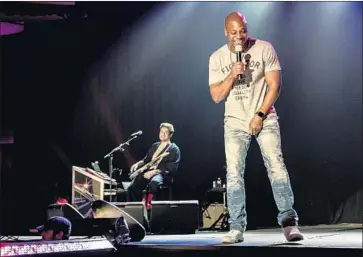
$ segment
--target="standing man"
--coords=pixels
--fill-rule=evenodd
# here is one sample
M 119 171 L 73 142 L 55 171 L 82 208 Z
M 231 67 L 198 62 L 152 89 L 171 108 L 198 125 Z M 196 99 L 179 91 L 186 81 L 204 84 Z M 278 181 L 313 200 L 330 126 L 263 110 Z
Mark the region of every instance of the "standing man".
M 288 174 L 283 159 L 278 118 L 274 105 L 279 95 L 281 84 L 281 69 L 278 58 L 272 45 L 268 42 L 248 37 L 248 25 L 245 17 L 236 11 L 225 17 L 225 35 L 227 39 L 227 43 L 212 54 L 209 60 L 209 83 L 211 96 L 215 103 L 225 100 L 225 114 L 224 127 L 225 149 L 227 168 L 227 197 L 230 219 L 230 231 L 223 237 L 223 243 L 234 243 L 244 241 L 243 236 L 247 222 L 244 181 L 245 160 L 252 136 L 255 136 L 260 148 L 270 181 L 276 205 L 279 211 L 277 219 L 288 241 L 302 241 L 303 237 L 298 228 L 298 215 L 293 208 L 294 198 Z M 242 61 L 237 62 L 236 51 L 241 51 Z
M 169 123 L 161 123 L 160 127 L 159 136 L 160 141 L 153 144 L 144 158 L 131 166 L 130 171 L 133 172 L 142 166 L 158 158 L 162 153 L 168 152 L 169 154 L 155 163 L 150 169 L 144 173 L 139 174 L 130 184 L 127 190 L 127 201 L 133 202 L 133 201 L 142 201 L 142 191 L 148 186 L 148 193 L 145 200 L 148 209 L 150 208 L 149 204 L 159 190 L 160 185 L 171 182 L 178 168 L 180 160 L 180 151 L 177 145 L 170 141 L 174 133 L 174 126 Z

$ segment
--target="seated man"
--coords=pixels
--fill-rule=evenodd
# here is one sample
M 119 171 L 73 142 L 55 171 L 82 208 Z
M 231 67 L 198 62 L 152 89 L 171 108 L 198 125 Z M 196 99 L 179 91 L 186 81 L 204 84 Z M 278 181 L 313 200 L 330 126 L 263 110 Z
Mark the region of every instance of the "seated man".
M 130 172 L 133 172 L 143 165 L 155 160 L 155 164 L 150 169 L 143 173 L 141 173 L 132 180 L 127 190 L 127 201 L 131 202 L 136 201 L 142 201 L 142 192 L 148 187 L 148 194 L 145 200 L 149 209 L 148 203 L 150 203 L 162 184 L 172 180 L 173 177 L 178 168 L 180 160 L 180 151 L 177 145 L 170 141 L 174 133 L 174 128 L 172 124 L 168 123 L 161 123 L 160 128 L 159 137 L 160 141 L 153 144 L 144 158 L 140 161 L 131 166 Z M 169 153 L 168 155 L 160 159 L 156 158 L 164 153 Z
M 42 239 L 43 240 L 47 241 L 54 240 L 65 240 L 69 239 L 71 232 L 71 228 L 72 226 L 70 221 L 64 217 L 59 216 L 55 216 L 48 219 L 46 223 L 43 225 L 39 226 L 35 229 L 30 229 L 29 231 L 33 233 L 41 233 Z

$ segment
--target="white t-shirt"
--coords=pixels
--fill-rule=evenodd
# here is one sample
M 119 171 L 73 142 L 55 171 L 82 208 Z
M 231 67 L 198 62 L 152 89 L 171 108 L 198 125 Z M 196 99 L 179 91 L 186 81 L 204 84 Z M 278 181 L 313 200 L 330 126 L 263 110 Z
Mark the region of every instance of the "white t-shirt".
M 225 101 L 225 122 L 234 122 L 237 124 L 242 125 L 242 129 L 248 132 L 248 127 L 251 120 L 262 104 L 268 89 L 264 74 L 267 72 L 281 69 L 278 58 L 272 45 L 266 41 L 251 39 L 256 43 L 246 52 L 242 54 L 243 63 L 246 64 L 245 56 L 250 55 L 249 64 L 246 68 L 244 76 L 242 80 L 236 80 L 233 87 Z M 236 61 L 236 54 L 230 51 L 226 43 L 211 55 L 209 61 L 209 85 L 221 82 L 228 76 L 231 70 L 232 66 Z M 272 106 L 268 112 L 268 113 L 275 112 L 275 108 Z

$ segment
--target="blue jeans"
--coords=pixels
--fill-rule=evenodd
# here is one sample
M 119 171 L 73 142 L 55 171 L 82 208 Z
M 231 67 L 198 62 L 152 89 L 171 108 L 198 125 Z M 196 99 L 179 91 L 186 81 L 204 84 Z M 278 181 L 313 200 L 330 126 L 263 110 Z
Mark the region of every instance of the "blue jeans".
M 144 174 L 140 174 L 131 182 L 127 190 L 127 195 L 126 193 L 127 201 L 130 202 L 134 202 L 141 201 L 142 199 L 142 192 L 148 185 L 148 192 L 154 194 L 158 192 L 160 185 L 162 185 L 164 181 L 163 177 L 160 173 L 155 175 L 149 180 L 143 177 Z
M 246 203 L 244 178 L 245 162 L 248 150 L 250 145 L 251 137 L 247 132 L 243 130 L 239 120 L 226 117 L 224 126 L 225 132 L 225 150 L 227 165 L 227 200 L 229 213 L 230 217 L 229 221 L 231 230 L 245 231 L 247 223 Z M 284 161 L 281 148 L 280 128 L 277 115 L 271 112 L 263 122 L 263 128 L 256 138 L 259 145 L 271 185 L 275 202 L 279 211 L 277 221 L 280 226 L 286 220 L 298 222 L 298 216 L 296 212 L 293 208 L 294 198 L 290 183 L 289 176 Z

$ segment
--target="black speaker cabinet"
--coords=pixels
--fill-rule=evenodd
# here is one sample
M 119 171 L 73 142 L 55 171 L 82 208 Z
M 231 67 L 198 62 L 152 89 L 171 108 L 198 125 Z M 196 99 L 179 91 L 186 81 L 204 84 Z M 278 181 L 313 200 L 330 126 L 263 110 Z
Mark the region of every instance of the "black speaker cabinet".
M 119 208 L 124 211 L 128 214 L 145 227 L 147 227 L 147 211 L 143 202 L 112 202 L 112 204 L 113 204 Z
M 153 201 L 152 205 L 150 221 L 150 227 L 151 233 L 158 234 L 162 234 L 166 233 L 173 234 L 194 234 L 198 228 L 199 224 L 199 205 L 197 199 L 192 201 Z

